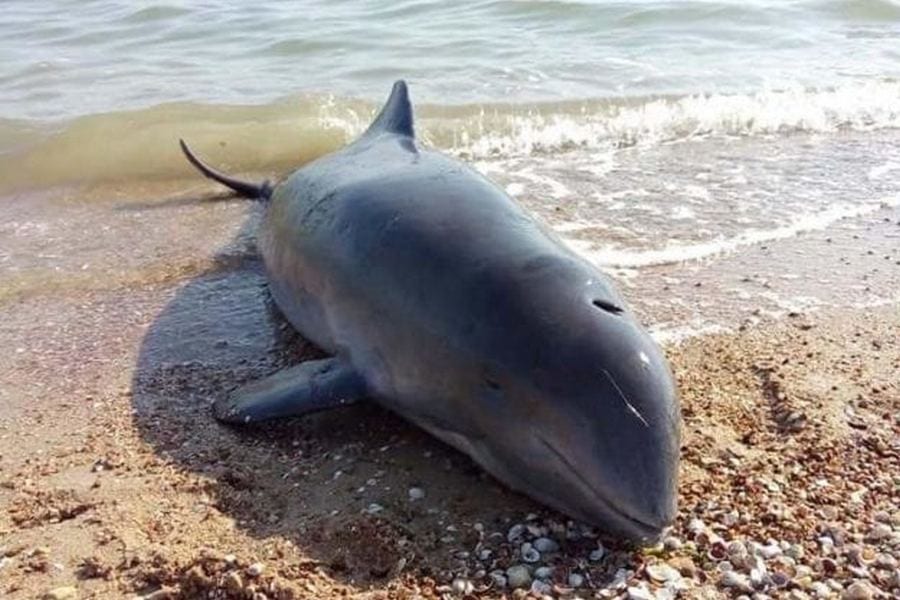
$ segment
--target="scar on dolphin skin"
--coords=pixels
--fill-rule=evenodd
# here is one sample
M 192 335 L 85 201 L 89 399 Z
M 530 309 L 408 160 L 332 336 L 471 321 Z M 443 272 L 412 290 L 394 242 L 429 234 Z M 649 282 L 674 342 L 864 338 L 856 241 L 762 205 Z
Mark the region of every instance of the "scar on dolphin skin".
M 673 378 L 661 350 L 627 307 L 611 279 L 547 230 L 497 185 L 454 158 L 420 145 L 415 136 L 413 110 L 406 84 L 399 80 L 370 128 L 346 147 L 306 164 L 278 184 L 245 182 L 206 165 L 181 141 L 186 159 L 204 175 L 251 199 L 266 201 L 258 235 L 272 298 L 296 330 L 332 357 L 301 363 L 244 386 L 214 402 L 214 417 L 231 425 L 302 415 L 356 401 L 374 401 L 409 419 L 472 458 L 501 481 L 570 516 L 641 544 L 655 541 L 675 516 L 680 436 L 680 407 Z M 535 429 L 535 402 L 555 425 L 539 441 L 514 433 Z M 534 348 L 553 348 L 536 357 Z
M 602 369 L 603 372 L 610 382 L 615 388 L 621 398 L 629 410 L 647 427 L 649 427 L 649 425 L 643 416 L 627 398 L 610 373 L 606 369 Z

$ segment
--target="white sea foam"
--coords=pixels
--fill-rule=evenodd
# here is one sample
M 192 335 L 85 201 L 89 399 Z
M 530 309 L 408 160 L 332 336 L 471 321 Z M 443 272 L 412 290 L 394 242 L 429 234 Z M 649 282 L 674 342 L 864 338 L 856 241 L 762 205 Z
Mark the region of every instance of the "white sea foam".
M 786 225 L 769 229 L 750 229 L 729 238 L 722 237 L 695 244 L 671 243 L 662 248 L 647 250 L 630 250 L 613 246 L 597 247 L 594 242 L 575 238 L 566 238 L 567 242 L 585 257 L 599 265 L 621 267 L 639 267 L 674 263 L 701 259 L 719 254 L 733 251 L 741 247 L 795 236 L 802 232 L 820 230 L 837 221 L 844 218 L 861 216 L 876 211 L 885 206 L 900 206 L 900 195 L 895 195 L 876 202 L 855 205 L 843 204 L 836 204 L 824 210 L 799 216 Z
M 745 95 L 711 94 L 615 101 L 587 101 L 578 111 L 549 106 L 505 114 L 483 111 L 460 123 L 466 135 L 454 135 L 451 141 L 440 135 L 431 135 L 433 141 L 456 152 L 472 156 L 518 156 L 562 150 L 572 147 L 613 147 L 670 142 L 701 136 L 720 135 L 753 135 L 798 132 L 833 132 L 846 129 L 865 130 L 900 127 L 900 81 L 870 81 L 821 90 L 812 90 L 800 87 L 761 91 Z

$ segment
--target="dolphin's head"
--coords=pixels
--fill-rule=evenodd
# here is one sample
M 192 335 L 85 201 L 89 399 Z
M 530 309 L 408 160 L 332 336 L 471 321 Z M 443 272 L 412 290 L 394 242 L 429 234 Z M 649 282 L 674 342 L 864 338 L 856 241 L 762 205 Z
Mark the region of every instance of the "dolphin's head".
M 512 358 L 489 367 L 478 405 L 484 432 L 472 453 L 491 472 L 510 485 L 567 514 L 639 543 L 654 541 L 674 518 L 680 439 L 680 409 L 673 378 L 661 351 L 602 275 L 594 279 L 582 279 L 579 285 L 546 285 L 543 297 L 533 294 L 521 311 L 512 310 L 517 326 L 514 334 L 506 327 L 505 355 L 497 345 L 498 355 Z

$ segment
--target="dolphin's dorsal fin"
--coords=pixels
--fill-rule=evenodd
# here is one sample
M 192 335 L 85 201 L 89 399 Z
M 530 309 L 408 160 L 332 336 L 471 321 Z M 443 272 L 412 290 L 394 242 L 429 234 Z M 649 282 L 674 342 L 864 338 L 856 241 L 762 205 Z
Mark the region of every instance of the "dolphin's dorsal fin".
M 367 130 L 365 135 L 386 132 L 411 137 L 415 137 L 413 121 L 413 113 L 406 83 L 401 79 L 394 83 L 391 94 L 381 111 Z

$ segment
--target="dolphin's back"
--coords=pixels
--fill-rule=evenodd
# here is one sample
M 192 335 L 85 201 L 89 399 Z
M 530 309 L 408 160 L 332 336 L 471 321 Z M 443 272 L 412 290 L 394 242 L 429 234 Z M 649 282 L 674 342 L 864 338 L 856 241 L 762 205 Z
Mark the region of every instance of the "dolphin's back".
M 299 331 L 329 351 L 349 354 L 351 360 L 387 398 L 402 400 L 404 383 L 415 389 L 416 377 L 435 377 L 434 373 L 399 373 L 399 365 L 423 364 L 409 357 L 423 352 L 441 356 L 441 364 L 460 363 L 460 372 L 490 371 L 492 365 L 523 372 L 538 362 L 537 355 L 557 339 L 572 338 L 572 331 L 563 330 L 552 312 L 567 304 L 591 302 L 586 296 L 559 299 L 559 290 L 579 289 L 621 305 L 622 300 L 588 264 L 568 250 L 502 191 L 478 173 L 438 153 L 418 149 L 411 138 L 394 134 L 362 139 L 350 147 L 299 170 L 276 190 L 260 239 L 275 299 Z M 565 360 L 565 347 L 558 346 L 559 360 Z M 536 325 L 525 328 L 518 326 L 526 320 Z

